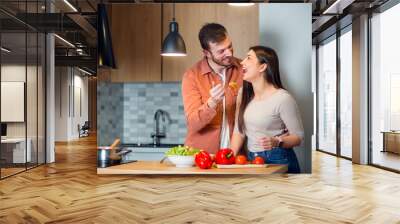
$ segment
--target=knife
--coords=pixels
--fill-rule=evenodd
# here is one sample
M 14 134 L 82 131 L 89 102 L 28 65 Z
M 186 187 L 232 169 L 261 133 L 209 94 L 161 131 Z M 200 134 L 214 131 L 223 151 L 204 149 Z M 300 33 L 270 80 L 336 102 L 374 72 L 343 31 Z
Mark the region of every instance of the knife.
M 164 162 L 164 161 L 167 157 L 168 156 L 164 156 L 160 161 L 160 164 Z

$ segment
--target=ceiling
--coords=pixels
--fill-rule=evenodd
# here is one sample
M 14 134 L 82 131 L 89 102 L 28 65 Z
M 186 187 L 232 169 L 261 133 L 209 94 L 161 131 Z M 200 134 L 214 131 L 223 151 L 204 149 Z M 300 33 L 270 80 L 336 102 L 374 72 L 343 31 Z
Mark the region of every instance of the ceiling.
M 91 69 L 96 69 L 96 12 L 97 4 L 101 2 L 109 4 L 130 3 L 143 3 L 154 2 L 158 3 L 175 2 L 233 2 L 224 0 L 196 0 L 192 1 L 184 0 L 169 1 L 165 0 L 94 0 L 47 0 L 47 8 L 45 0 L 0 0 L 0 24 L 2 32 L 2 45 L 13 49 L 14 55 L 25 55 L 25 41 L 24 34 L 27 27 L 29 31 L 50 32 L 56 33 L 61 37 L 76 46 L 74 47 L 59 38 L 55 38 L 56 50 L 56 56 L 60 56 L 56 62 L 61 65 L 76 65 L 80 62 L 86 65 L 92 63 Z M 326 30 L 333 29 L 338 20 L 351 16 L 355 16 L 360 13 L 378 6 L 388 0 L 269 0 L 265 1 L 251 1 L 258 3 L 312 3 L 312 21 L 313 27 L 312 31 L 314 43 L 320 39 L 329 34 Z M 27 48 L 28 55 L 36 49 L 35 43 L 29 37 Z

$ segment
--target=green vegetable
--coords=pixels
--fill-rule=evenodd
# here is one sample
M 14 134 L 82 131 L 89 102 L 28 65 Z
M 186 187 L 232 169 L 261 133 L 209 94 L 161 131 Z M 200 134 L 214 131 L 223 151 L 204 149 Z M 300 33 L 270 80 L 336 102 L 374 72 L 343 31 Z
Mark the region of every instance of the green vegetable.
M 177 146 L 168 150 L 168 151 L 164 154 L 168 156 L 172 155 L 187 156 L 192 156 L 201 151 L 198 149 L 187 146 Z

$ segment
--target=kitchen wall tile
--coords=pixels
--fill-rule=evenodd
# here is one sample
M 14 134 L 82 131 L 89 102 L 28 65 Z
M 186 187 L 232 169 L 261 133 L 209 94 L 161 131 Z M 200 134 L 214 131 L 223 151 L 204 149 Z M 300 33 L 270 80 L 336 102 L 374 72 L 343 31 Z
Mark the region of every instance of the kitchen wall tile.
M 123 84 L 115 83 L 108 83 L 99 81 L 97 85 L 97 134 L 98 136 L 97 140 L 99 145 L 103 146 L 112 144 L 115 138 L 123 138 L 123 118 L 124 114 L 123 105 Z
M 109 145 L 117 137 L 121 137 L 123 143 L 148 143 L 152 142 L 151 135 L 154 131 L 154 114 L 158 108 L 168 112 L 171 119 L 171 124 L 167 125 L 166 138 L 160 140 L 163 143 L 183 143 L 186 135 L 186 126 L 183 109 L 181 89 L 181 83 L 114 83 L 98 82 L 98 145 Z
M 134 143 L 140 141 L 141 143 L 152 142 L 151 135 L 154 131 L 154 114 L 158 108 L 167 111 L 170 115 L 172 121 L 168 126 L 167 124 L 166 138 L 161 140 L 162 143 L 183 143 L 186 132 L 186 126 L 183 111 L 183 107 L 180 83 L 124 83 L 124 118 L 123 127 L 124 143 Z

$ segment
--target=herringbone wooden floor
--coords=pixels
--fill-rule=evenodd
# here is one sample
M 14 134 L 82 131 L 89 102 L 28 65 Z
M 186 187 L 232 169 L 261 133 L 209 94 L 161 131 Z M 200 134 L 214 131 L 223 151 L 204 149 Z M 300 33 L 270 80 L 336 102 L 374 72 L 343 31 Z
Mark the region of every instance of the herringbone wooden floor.
M 165 176 L 96 176 L 96 142 L 94 138 L 85 138 L 84 140 L 57 145 L 56 163 L 40 167 L 7 179 L 0 181 L 0 223 L 172 223 L 335 223 L 400 223 L 400 175 L 368 166 L 353 165 L 348 161 L 317 152 L 313 153 L 313 175 L 280 175 L 261 178 L 245 176 L 226 177 L 222 176 L 217 177 L 187 176 L 183 177 Z

